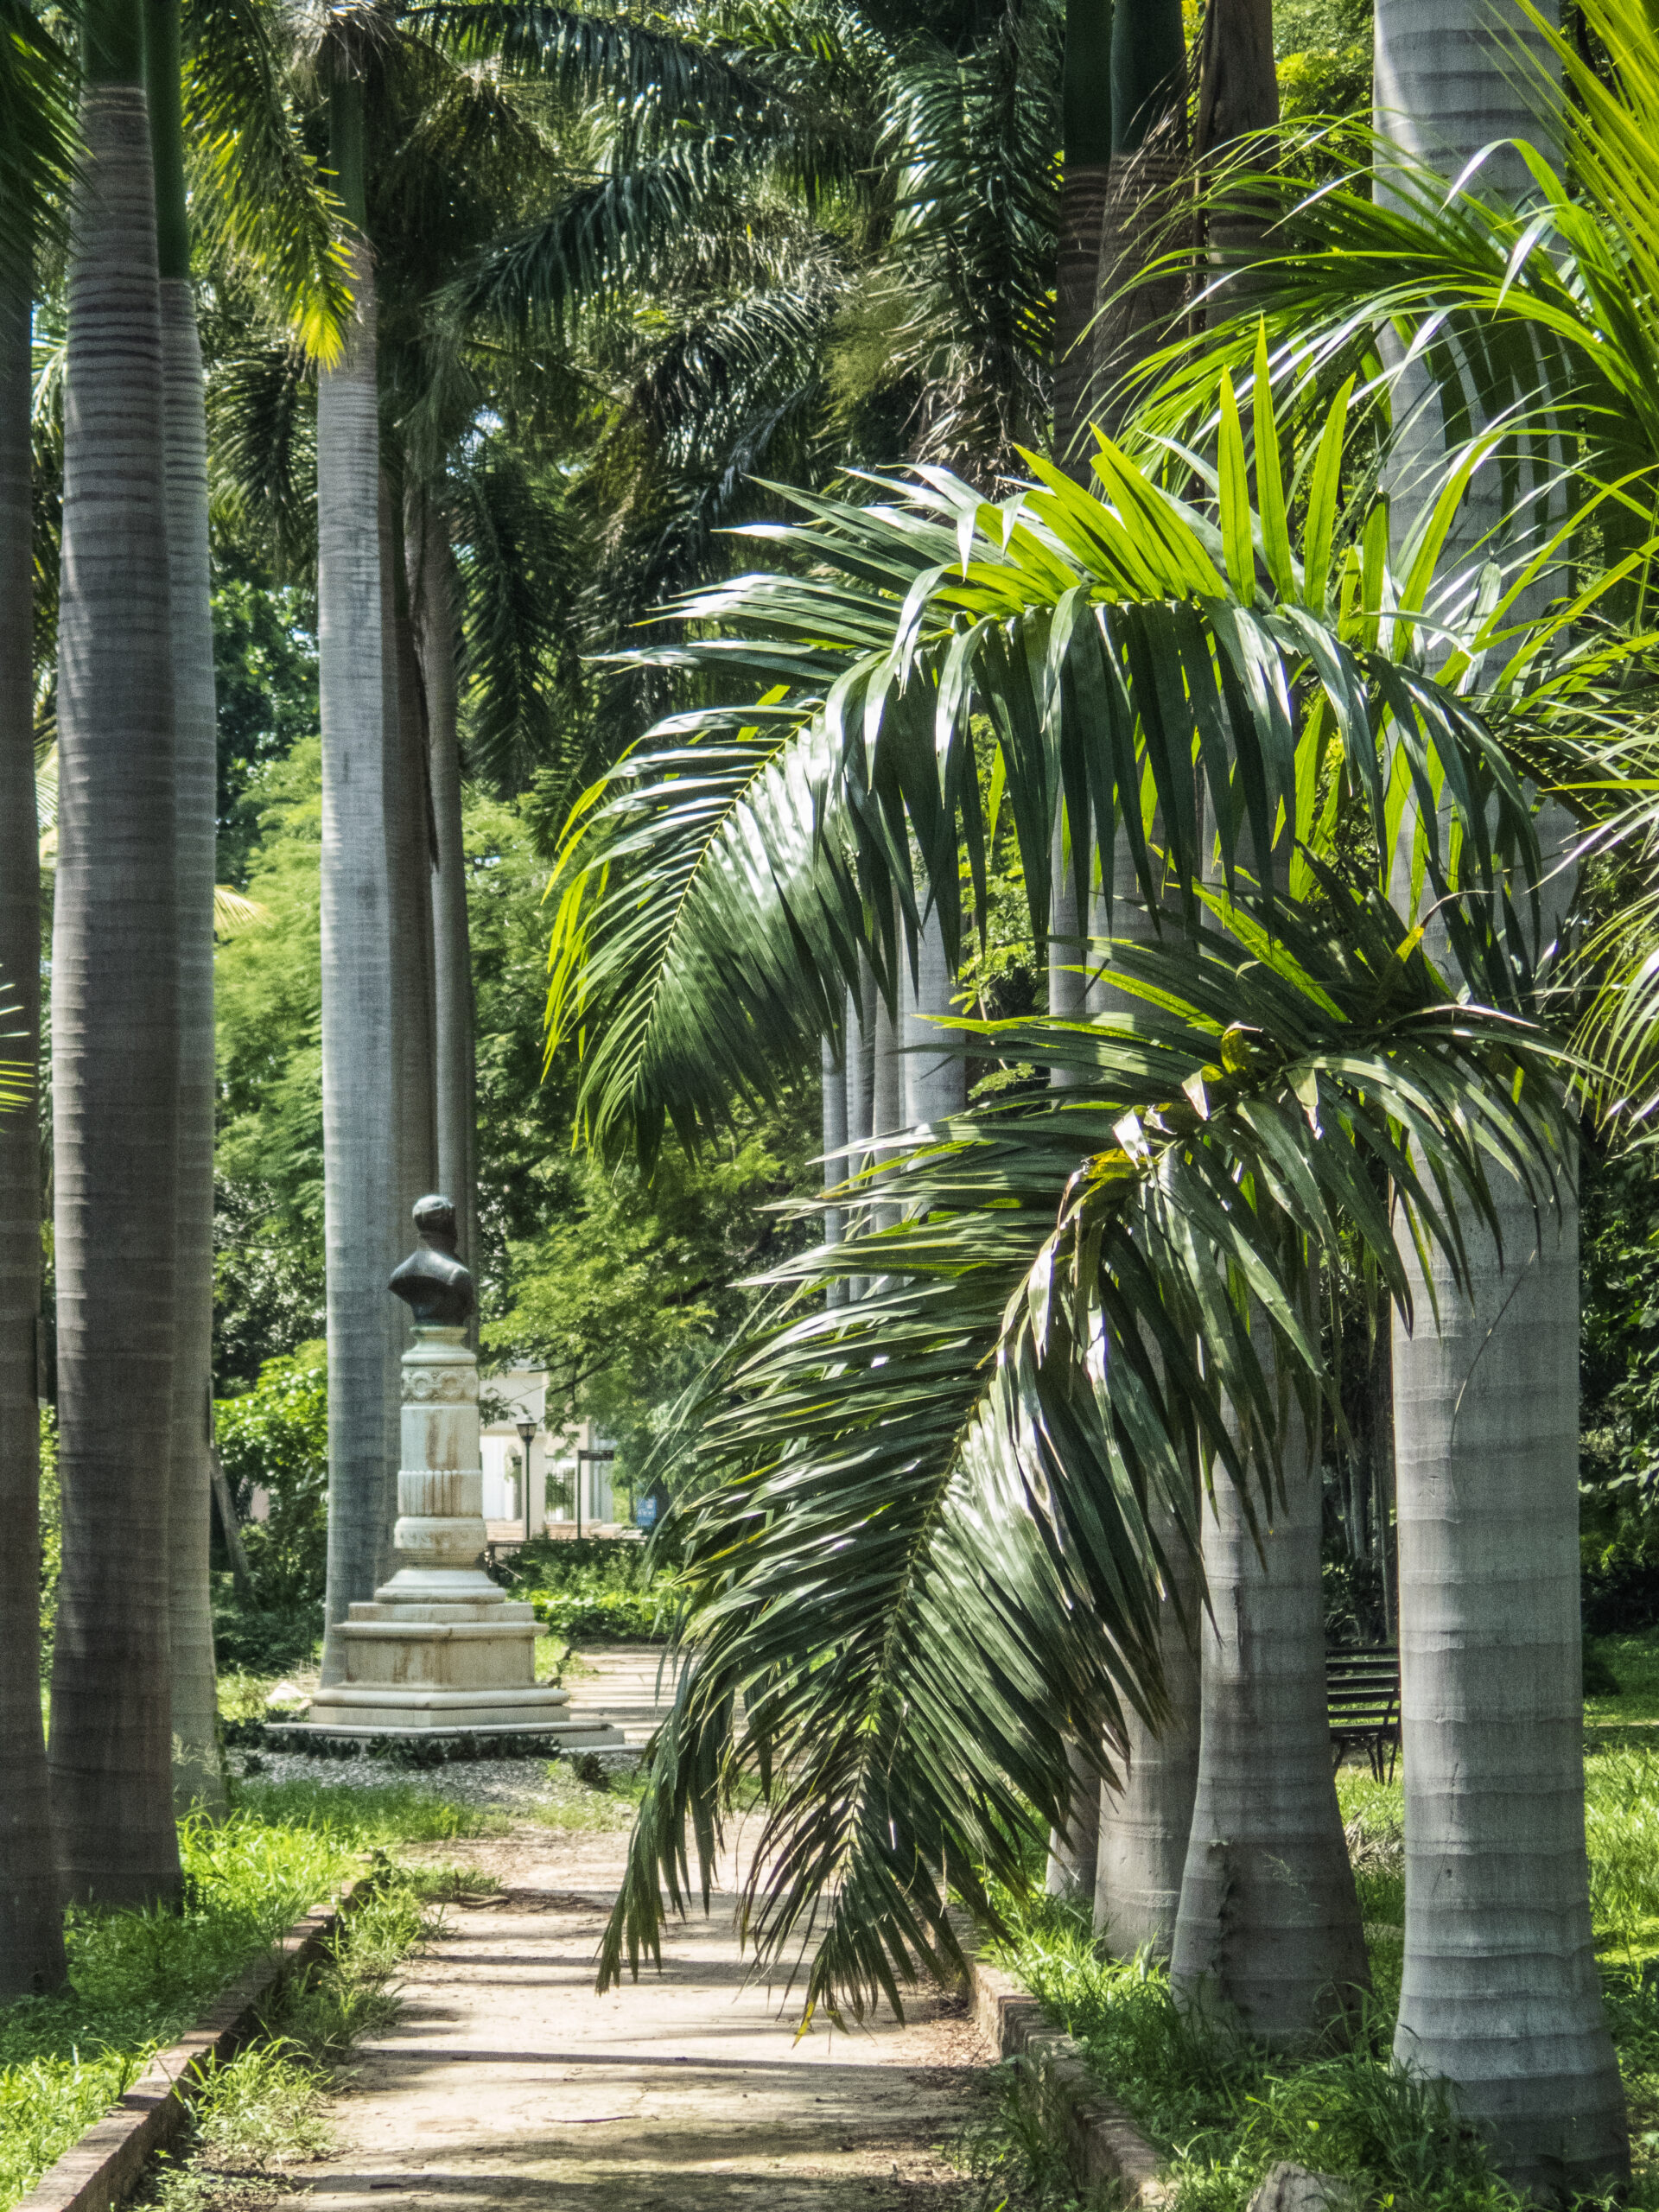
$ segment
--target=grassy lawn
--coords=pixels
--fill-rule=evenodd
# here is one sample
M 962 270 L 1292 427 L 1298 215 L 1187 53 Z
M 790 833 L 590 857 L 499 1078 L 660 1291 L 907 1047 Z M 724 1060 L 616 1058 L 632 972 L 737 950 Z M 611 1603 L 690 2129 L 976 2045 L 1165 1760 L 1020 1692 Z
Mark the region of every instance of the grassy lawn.
M 1033 1907 L 1007 1960 L 1072 2034 L 1169 2163 L 1174 2212 L 1241 2212 L 1271 2164 L 1282 2158 L 1351 2178 L 1368 2204 L 1402 2212 L 1507 2212 L 1521 2202 L 1491 2171 L 1480 2148 L 1461 2135 L 1436 2087 L 1400 2074 L 1389 2056 L 1403 1956 L 1403 1808 L 1400 1781 L 1379 1786 L 1363 1770 L 1344 1769 L 1338 1785 L 1351 1843 L 1376 1993 L 1358 2048 L 1292 2066 L 1188 2020 L 1175 2008 L 1162 1970 L 1102 1959 L 1083 1916 L 1045 1901 Z M 1659 1719 L 1659 1637 L 1623 1637 L 1602 1642 L 1620 1693 L 1586 1700 L 1586 1812 L 1594 1928 L 1611 2024 L 1630 2099 L 1636 2179 L 1627 2203 L 1643 2212 L 1659 2209 L 1659 1983 L 1649 1966 L 1659 1955 L 1659 1736 L 1642 1725 Z
M 240 1789 L 232 1816 L 218 1826 L 192 1819 L 181 1827 L 186 1896 L 180 1913 L 71 1911 L 67 1921 L 71 1982 L 67 1991 L 0 2007 L 0 2206 L 13 2203 L 141 2072 L 149 2056 L 193 2024 L 226 1986 L 309 1907 L 334 1897 L 378 1848 L 470 1836 L 487 1824 L 484 1815 L 410 1788 L 359 1789 L 294 1783 Z M 407 1907 L 375 1906 L 362 1932 L 370 1936 L 380 1919 L 408 1918 Z

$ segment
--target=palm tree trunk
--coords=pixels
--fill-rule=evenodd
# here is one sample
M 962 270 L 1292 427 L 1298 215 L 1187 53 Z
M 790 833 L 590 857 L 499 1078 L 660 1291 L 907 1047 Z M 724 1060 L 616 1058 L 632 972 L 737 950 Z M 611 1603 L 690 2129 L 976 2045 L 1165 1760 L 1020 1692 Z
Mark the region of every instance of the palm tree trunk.
M 844 1179 L 849 1167 L 843 1154 L 848 1138 L 847 1106 L 847 1077 L 834 1036 L 826 1033 L 821 1041 L 821 1133 L 825 1161 L 823 1174 L 825 1189 L 834 1188 Z M 844 1218 L 840 1208 L 825 1209 L 823 1238 L 826 1247 L 840 1243 Z M 832 1305 L 843 1302 L 841 1284 L 831 1284 L 828 1301 Z
M 400 1191 L 397 1235 L 406 1236 L 410 1210 L 419 1198 L 433 1191 L 437 1179 L 436 1067 L 432 882 L 435 843 L 429 777 L 429 740 L 426 705 L 416 639 L 403 532 L 394 525 L 404 504 L 389 484 L 389 553 L 392 566 L 392 643 L 396 658 L 396 715 L 388 721 L 388 835 L 397 1018 L 397 1073 L 395 1095 L 399 1125 Z M 407 1324 L 398 1325 L 398 1357 L 406 1347 Z
M 1134 280 L 1178 243 L 1175 188 L 1185 165 L 1185 57 L 1180 0 L 1118 0 L 1111 28 L 1112 164 L 1101 226 L 1096 294 L 1101 303 L 1095 349 L 1097 420 L 1113 433 L 1125 413 L 1124 378 L 1168 337 L 1183 305 L 1185 285 L 1177 274 L 1138 285 Z
M 388 1424 L 388 1277 L 395 1262 L 394 1054 L 391 925 L 387 872 L 384 641 L 374 282 L 370 251 L 362 239 L 362 87 L 348 77 L 334 86 L 335 162 L 348 214 L 360 226 L 353 256 L 355 311 L 342 359 L 318 378 L 319 644 L 323 766 L 321 883 L 322 1067 L 328 1367 L 329 1495 L 324 1682 L 343 1679 L 343 1656 L 335 1631 L 352 1602 L 370 1599 L 387 1554 L 394 1510 L 395 1442 Z
M 874 1078 L 871 1129 L 873 1139 L 895 1135 L 905 1127 L 905 1077 L 899 1014 L 878 994 L 874 1020 Z M 877 1227 L 893 1226 L 900 1217 L 897 1206 L 885 1206 L 875 1211 Z M 905 982 L 901 973 L 895 993 L 902 1007 Z
M 438 1184 L 455 1204 L 461 1257 L 477 1271 L 476 1052 L 459 746 L 454 559 L 447 528 L 438 510 L 423 494 L 415 503 L 410 567 L 421 674 L 427 709 L 429 774 L 437 854 L 432 880 Z
M 1113 9 L 1109 0 L 1067 0 L 1062 96 L 1064 152 L 1055 308 L 1053 450 L 1058 462 L 1079 482 L 1090 481 L 1093 442 L 1088 435 L 1089 417 L 1096 399 L 1093 374 L 1096 351 L 1091 326 L 1096 310 L 1101 242 L 1112 152 L 1110 65 Z
M 868 1164 L 868 1154 L 857 1148 L 867 1143 L 874 1130 L 876 1032 L 878 1001 L 874 969 L 867 957 L 860 953 L 860 992 L 848 994 L 844 1061 L 846 1088 L 846 1136 L 849 1149 L 846 1171 L 850 1177 Z M 863 1277 L 847 1280 L 845 1295 L 849 1302 L 861 1294 Z
M 1257 1546 L 1235 1488 L 1219 1474 L 1202 1547 L 1211 1611 L 1203 1630 L 1201 1745 L 1191 1833 L 1172 1954 L 1172 1980 L 1186 2002 L 1275 2046 L 1294 2045 L 1349 2012 L 1370 1982 L 1364 1942 L 1331 1766 L 1325 1702 L 1320 1556 L 1321 1484 L 1317 1446 L 1303 1435 L 1294 1412 L 1283 1449 L 1284 1491 Z
M 22 1106 L 0 1116 L 0 1523 L 7 1533 L 0 1549 L 0 2002 L 59 1986 L 66 1973 L 39 1693 L 39 1427 L 37 1345 L 41 1319 L 41 1180 L 38 1107 L 31 1088 Z M 31 302 L 27 283 L 0 288 L 0 990 L 4 1006 L 0 1056 L 37 1070 L 40 1054 L 41 912 L 32 730 Z
M 175 719 L 177 893 L 179 903 L 181 1063 L 178 1102 L 178 1183 L 175 1212 L 176 1351 L 168 1480 L 169 1632 L 175 1787 L 178 1804 L 223 1810 L 226 1802 L 219 1750 L 209 1573 L 215 1087 L 213 952 L 217 767 L 204 384 L 192 283 L 183 161 L 178 0 L 146 0 L 146 73 L 156 195 L 163 365 L 167 518 Z
M 53 961 L 55 1234 L 64 1566 L 54 1657 L 49 1758 L 60 1864 L 70 1896 L 115 1905 L 148 1906 L 176 1897 L 181 1882 L 171 1785 L 168 1485 L 156 1476 L 171 1462 L 175 1332 L 175 1213 L 180 1039 L 173 704 L 163 433 L 163 361 L 151 153 L 141 74 L 142 24 L 134 0 L 102 0 L 83 16 L 88 60 L 81 119 L 87 155 L 75 201 L 70 262 L 59 661 L 60 804 Z
M 1494 1179 L 1507 1268 L 1472 1224 L 1465 1231 L 1476 1289 L 1469 1303 L 1445 1287 L 1439 1332 L 1420 1292 L 1415 1332 L 1395 1326 L 1392 1351 L 1407 1849 L 1406 1959 L 1395 2050 L 1403 2062 L 1455 2083 L 1463 2111 L 1491 2138 L 1499 2168 L 1522 2188 L 1572 2193 L 1629 2173 L 1628 2126 L 1591 1945 L 1583 1812 L 1581 1664 L 1578 1601 L 1578 1298 L 1576 1207 L 1564 1189 L 1562 1220 L 1537 1224 L 1512 1186 Z M 1548 149 L 1551 122 L 1536 112 L 1535 86 L 1555 79 L 1520 68 L 1511 44 L 1541 49 L 1540 36 L 1516 9 L 1497 26 L 1479 0 L 1378 0 L 1376 27 L 1377 122 L 1390 140 L 1454 176 L 1480 147 L 1516 136 Z M 1520 157 L 1506 149 L 1481 171 L 1481 190 L 1524 189 Z M 1459 521 L 1465 548 L 1498 520 L 1497 487 L 1481 496 Z M 1417 1281 L 1417 1255 L 1402 1241 L 1407 1268 Z
M 930 912 L 925 920 L 918 942 L 917 978 L 912 984 L 907 965 L 903 975 L 904 1015 L 901 1066 L 904 1101 L 901 1126 L 912 1128 L 963 1112 L 965 1103 L 965 1062 L 957 1053 L 933 1048 L 960 1033 L 940 1029 L 941 1018 L 950 1015 L 957 976 L 947 958 L 942 927 L 937 913 Z
M 1160 1640 L 1170 1719 L 1156 1733 L 1126 1706 L 1122 1789 L 1100 1786 L 1094 1901 L 1094 1929 L 1116 1955 L 1127 1957 L 1145 1948 L 1163 1957 L 1171 1951 L 1192 1821 L 1200 1750 L 1200 1667 L 1191 1637 L 1199 1613 L 1199 1580 L 1195 1564 L 1171 1529 L 1166 1534 L 1172 1579 L 1160 1606 Z

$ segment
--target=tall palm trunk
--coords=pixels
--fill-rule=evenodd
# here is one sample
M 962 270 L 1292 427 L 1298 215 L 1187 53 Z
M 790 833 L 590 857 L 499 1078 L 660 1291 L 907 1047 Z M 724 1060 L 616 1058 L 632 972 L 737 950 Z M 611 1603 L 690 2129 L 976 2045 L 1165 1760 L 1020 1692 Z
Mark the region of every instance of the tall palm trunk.
M 1407 1851 L 1406 1955 L 1395 2051 L 1402 2062 L 1455 2083 L 1463 2111 L 1491 2138 L 1500 2167 L 1522 2187 L 1570 2194 L 1629 2171 L 1624 2095 L 1605 2019 L 1591 1939 L 1584 1827 L 1578 1563 L 1578 1294 L 1576 1210 L 1564 1188 L 1562 1219 L 1540 1224 L 1501 1178 L 1495 1185 L 1506 1265 L 1484 1232 L 1466 1231 L 1475 1294 L 1467 1304 L 1440 1282 L 1440 1331 L 1420 1290 L 1414 1332 L 1395 1327 L 1392 1345 Z M 1543 75 L 1529 87 L 1504 41 L 1539 42 L 1518 10 L 1505 10 L 1502 35 L 1479 0 L 1378 0 L 1376 35 L 1377 123 L 1392 141 L 1454 176 L 1480 147 L 1513 137 L 1545 143 L 1552 124 L 1531 111 Z M 1481 173 L 1480 189 L 1524 189 L 1520 157 L 1507 150 Z M 1465 519 L 1465 546 L 1498 519 L 1491 493 Z
M 1110 63 L 1113 9 L 1109 0 L 1068 0 L 1065 17 L 1062 123 L 1064 149 L 1055 308 L 1053 450 L 1058 462 L 1079 482 L 1090 481 L 1093 441 L 1087 435 L 1090 409 L 1095 405 L 1093 321 L 1096 311 L 1101 240 L 1112 156 Z
M 1112 168 L 1101 227 L 1097 291 L 1101 307 L 1096 346 L 1098 418 L 1108 430 L 1115 430 L 1124 412 L 1123 378 L 1165 339 L 1182 304 L 1184 285 L 1178 275 L 1136 284 L 1142 271 L 1174 245 L 1173 191 L 1185 163 L 1185 52 L 1180 0 L 1116 0 L 1111 41 Z
M 917 975 L 912 983 L 907 965 L 903 975 L 904 1024 L 902 1039 L 903 1126 L 912 1127 L 961 1113 L 966 1103 L 965 1063 L 959 1054 L 946 1048 L 958 1033 L 940 1026 L 950 1014 L 957 976 L 947 958 L 942 926 L 936 913 L 929 912 L 918 940 Z
M 1094 1897 L 1094 1928 L 1116 1955 L 1128 1956 L 1143 1948 L 1167 1956 L 1173 1942 L 1196 1796 L 1200 1743 L 1200 1667 L 1192 1638 L 1200 1614 L 1198 1570 L 1173 1527 L 1163 1529 L 1170 1567 L 1170 1582 L 1160 1605 L 1160 1643 L 1169 1719 L 1156 1732 L 1126 1706 L 1122 1788 L 1100 1787 Z
M 27 278 L 7 270 L 0 283 L 0 1059 L 21 1062 L 32 1072 L 29 1092 L 20 1106 L 0 1116 L 0 1523 L 7 1532 L 0 1550 L 0 2001 L 58 1986 L 66 1972 L 39 1696 L 39 1427 L 37 1342 L 41 1316 L 41 1176 L 37 1106 L 31 1081 L 40 1058 L 41 916 L 32 732 L 32 562 L 30 479 L 30 296 Z
M 320 376 L 318 396 L 318 598 L 323 779 L 321 884 L 322 1068 L 328 1368 L 329 1492 L 324 1681 L 341 1680 L 344 1661 L 335 1630 L 352 1602 L 370 1598 L 385 1560 L 393 1516 L 394 1439 L 387 1421 L 388 1333 L 385 1282 L 396 1261 L 392 969 L 388 887 L 379 453 L 373 264 L 363 232 L 363 87 L 340 60 L 331 102 L 335 165 L 348 216 L 359 227 L 353 255 L 354 313 L 341 360 Z
M 849 1177 L 861 1171 L 868 1162 L 868 1154 L 859 1147 L 867 1144 L 874 1131 L 876 1040 L 878 998 L 874 970 L 867 957 L 861 953 L 859 992 L 848 994 L 844 1058 L 846 1089 L 846 1139 L 849 1148 L 847 1166 Z M 849 1301 L 860 1296 L 864 1279 L 856 1276 L 847 1280 L 845 1295 Z
M 394 1093 L 398 1127 L 400 1225 L 416 1200 L 433 1189 L 438 1173 L 436 1116 L 432 882 L 435 839 L 429 777 L 429 742 L 424 690 L 416 648 L 404 532 L 396 524 L 404 505 L 391 484 L 387 554 L 391 565 L 391 642 L 396 663 L 395 714 L 388 716 L 388 860 L 392 934 L 397 1072 Z M 398 1323 L 397 1358 L 406 1346 L 407 1325 Z
M 414 505 L 410 568 L 421 672 L 427 711 L 430 785 L 437 854 L 432 874 L 437 1182 L 455 1204 L 461 1256 L 477 1270 L 476 1050 L 459 746 L 454 558 L 447 529 L 438 508 L 423 494 Z
M 180 1039 L 173 704 L 163 433 L 163 361 L 153 181 L 137 0 L 99 0 L 83 15 L 87 68 L 81 121 L 88 154 L 75 200 L 69 274 L 59 680 L 60 804 L 53 961 L 55 1228 L 63 1549 L 49 1752 L 60 1859 L 71 1896 L 141 1906 L 175 1897 L 181 1884 L 171 1783 L 168 1503 L 175 1338 L 175 1205 Z
M 1325 1703 L 1320 1549 L 1322 1498 L 1318 1450 L 1302 1434 L 1294 1414 L 1283 1449 L 1284 1493 L 1263 1520 L 1260 1552 L 1234 1487 L 1221 1477 L 1204 1530 L 1204 1567 L 1211 1608 L 1203 1630 L 1201 1744 L 1191 1834 L 1172 1955 L 1172 1980 L 1189 2002 L 1274 2044 L 1294 2045 L 1348 2010 L 1370 1981 L 1363 1932 L 1331 1767 Z
M 181 1064 L 178 1097 L 178 1181 L 175 1205 L 175 1363 L 168 1483 L 169 1631 L 175 1784 L 178 1802 L 222 1809 L 226 1799 L 219 1754 L 209 1571 L 215 1084 L 213 1006 L 213 928 L 217 771 L 204 384 L 193 289 L 183 162 L 178 0 L 146 0 L 145 65 L 156 198 L 163 368 L 168 577 L 174 689 L 177 896 L 179 907 Z
M 833 1189 L 843 1180 L 849 1170 L 844 1151 L 848 1139 L 848 1080 L 836 1038 L 826 1032 L 821 1041 L 821 1135 L 824 1158 L 823 1179 L 825 1189 Z M 839 1207 L 825 1209 L 823 1237 L 828 1247 L 840 1243 L 843 1227 L 843 1216 Z M 831 1284 L 829 1295 L 830 1304 L 842 1303 L 841 1285 Z

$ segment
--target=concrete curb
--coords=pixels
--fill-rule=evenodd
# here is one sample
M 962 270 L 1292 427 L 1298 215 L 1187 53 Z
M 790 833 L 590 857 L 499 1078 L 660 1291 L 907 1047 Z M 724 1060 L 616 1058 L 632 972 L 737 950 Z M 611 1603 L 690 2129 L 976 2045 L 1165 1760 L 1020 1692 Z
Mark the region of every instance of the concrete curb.
M 188 2089 L 206 2063 L 227 2058 L 251 2036 L 264 2003 L 295 1973 L 319 1958 L 343 1921 L 370 1894 L 375 1878 L 371 1873 L 347 1885 L 336 1906 L 315 1906 L 226 1992 L 204 2021 L 174 2045 L 156 2053 L 125 2095 L 72 2144 L 12 2212 L 108 2212 L 130 2192 L 150 2156 L 178 2136 L 188 2118 Z
M 1124 2108 L 1100 2088 L 1097 2078 L 1071 2037 L 1050 2025 L 1042 2005 L 1010 1974 L 969 1955 L 969 1997 L 975 2025 L 1001 2057 L 1018 2056 L 1031 2069 L 1044 2121 L 1063 2140 L 1073 2177 L 1084 2189 L 1109 2190 L 1115 2201 L 1127 2208 L 1161 2206 L 1166 2196 L 1156 2155 Z

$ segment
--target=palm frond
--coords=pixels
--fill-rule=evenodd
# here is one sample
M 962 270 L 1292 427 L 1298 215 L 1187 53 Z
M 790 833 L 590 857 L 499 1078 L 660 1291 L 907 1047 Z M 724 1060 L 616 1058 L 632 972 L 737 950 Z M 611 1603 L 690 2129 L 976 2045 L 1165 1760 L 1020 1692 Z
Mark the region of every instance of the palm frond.
M 1549 1206 L 1566 1141 L 1553 1048 L 1527 1024 L 1453 1001 L 1395 912 L 1324 874 L 1325 924 L 1247 899 L 1216 917 L 1238 931 L 1152 948 L 1117 947 L 1116 969 L 1145 1010 L 1096 1022 L 973 1025 L 1010 1057 L 1067 1070 L 1074 1088 L 969 1116 L 887 1147 L 879 1168 L 833 1195 L 855 1230 L 766 1277 L 785 1308 L 718 1369 L 700 1447 L 722 1478 L 675 1514 L 685 1604 L 675 1637 L 679 1674 L 601 1956 L 601 1986 L 658 1948 L 665 1910 L 709 1889 L 726 1816 L 752 1777 L 766 1804 L 741 1904 L 757 1970 L 799 1979 L 804 2007 L 859 2011 L 915 1975 L 962 1965 L 946 1907 L 952 1891 L 995 1923 L 989 1884 L 1018 1882 L 1023 1848 L 1068 1817 L 1068 1742 L 1117 1743 L 1125 1707 L 1158 1713 L 1156 1506 L 1196 1541 L 1192 1465 L 1215 1459 L 1255 1513 L 1271 1518 L 1277 1448 L 1287 1425 L 1333 1393 L 1309 1319 L 1309 1268 L 1336 1259 L 1344 1228 L 1356 1233 L 1385 1294 L 1411 1319 L 1409 1288 L 1378 1188 L 1392 1186 L 1417 1236 L 1464 1278 L 1463 1221 L 1495 1226 L 1490 1173 L 1516 1173 L 1537 1206 Z M 823 1303 L 825 1285 L 847 1274 L 876 1283 L 852 1306 Z M 898 1207 L 899 1226 L 873 1229 L 877 1209 Z
M 562 670 L 568 611 L 576 588 L 568 532 L 555 501 L 535 486 L 522 460 L 500 442 L 491 439 L 452 472 L 448 483 L 461 591 L 461 707 L 471 771 L 507 794 L 526 789 L 536 769 L 550 764 L 558 727 L 552 707 Z
M 4 0 L 0 8 L 0 285 L 10 292 L 31 292 L 34 257 L 39 242 L 58 227 L 76 162 L 78 143 L 73 101 L 74 70 L 69 57 L 24 0 Z
M 351 287 L 339 204 L 323 182 L 318 164 L 304 149 L 288 109 L 279 58 L 280 40 L 266 0 L 184 0 L 186 140 L 198 220 L 240 273 L 270 296 L 299 344 L 325 365 L 338 357 L 352 309 Z
M 893 900 L 912 937 L 931 899 L 953 962 L 961 950 L 960 849 L 982 910 L 988 843 L 971 722 L 981 713 L 992 722 L 1037 937 L 1047 931 L 1052 828 L 1063 794 L 1073 824 L 1089 826 L 1109 896 L 1120 824 L 1147 898 L 1158 903 L 1149 831 L 1155 815 L 1175 877 L 1196 883 L 1213 842 L 1230 884 L 1240 857 L 1328 836 L 1332 791 L 1345 787 L 1374 836 L 1383 882 L 1403 839 L 1417 877 L 1447 910 L 1464 970 L 1496 1002 L 1511 998 L 1524 935 L 1507 883 L 1535 881 L 1539 863 L 1530 810 L 1514 769 L 1478 709 L 1484 700 L 1538 724 L 1594 674 L 1553 635 L 1512 636 L 1501 599 L 1435 682 L 1423 672 L 1422 619 L 1402 613 L 1376 528 L 1333 561 L 1328 503 L 1312 501 L 1299 550 L 1263 431 L 1253 497 L 1241 440 L 1225 441 L 1211 513 L 1157 486 L 1114 446 L 1102 448 L 1096 498 L 1039 462 L 1039 482 L 994 506 L 944 472 L 926 471 L 872 505 L 788 493 L 811 519 L 751 528 L 802 573 L 753 574 L 691 596 L 674 611 L 696 631 L 690 641 L 619 658 L 699 672 L 716 702 L 762 687 L 760 707 L 714 704 L 671 718 L 588 796 L 558 859 L 549 1010 L 550 1046 L 581 1036 L 583 1114 L 598 1141 L 708 1127 L 733 1092 L 766 1090 L 772 1071 L 810 1052 L 874 932 L 884 990 L 893 985 Z M 1457 827 L 1445 844 L 1434 818 L 1442 785 Z M 1419 564 L 1433 574 L 1433 531 Z

